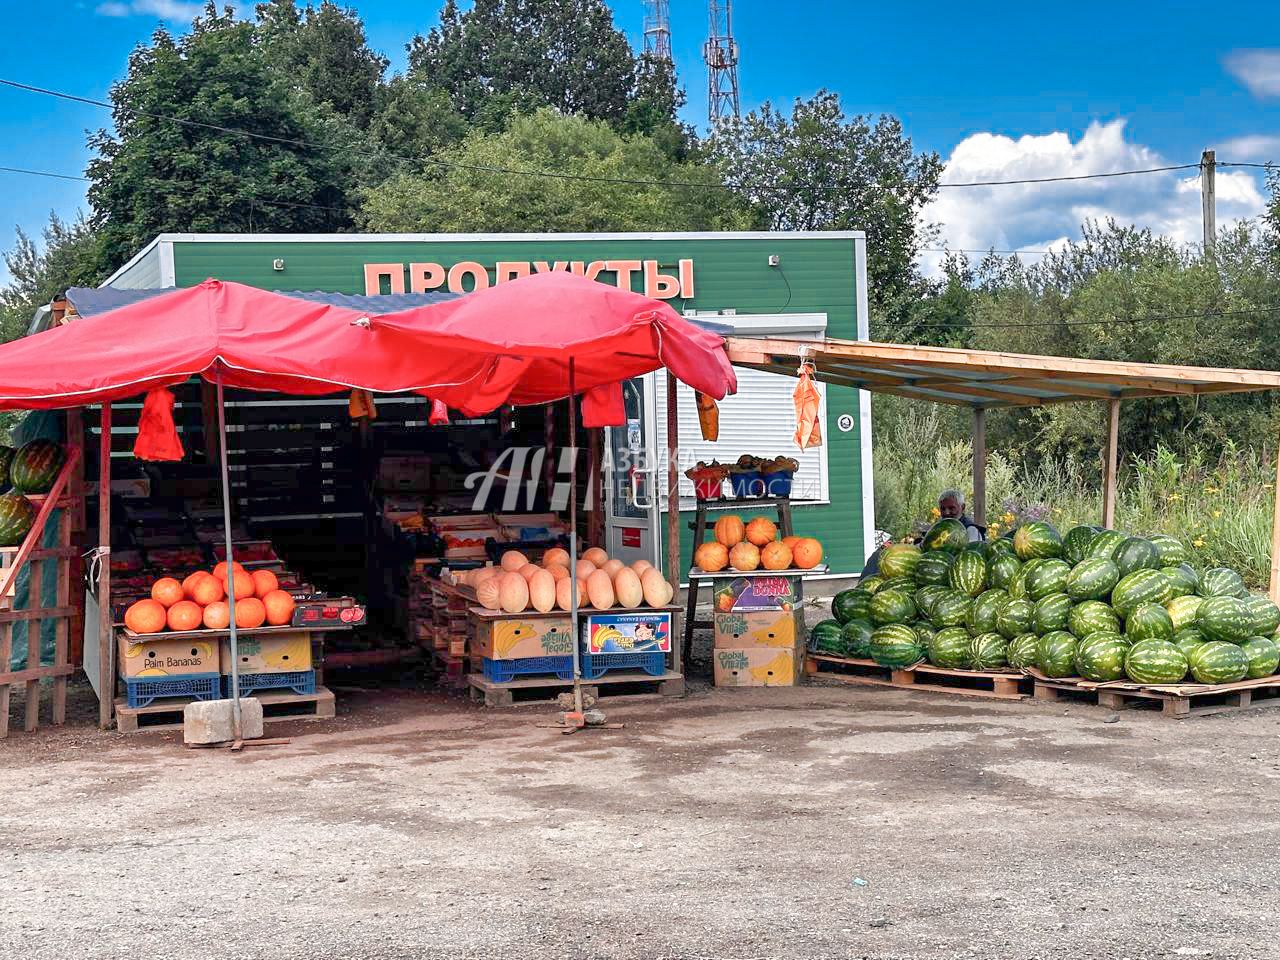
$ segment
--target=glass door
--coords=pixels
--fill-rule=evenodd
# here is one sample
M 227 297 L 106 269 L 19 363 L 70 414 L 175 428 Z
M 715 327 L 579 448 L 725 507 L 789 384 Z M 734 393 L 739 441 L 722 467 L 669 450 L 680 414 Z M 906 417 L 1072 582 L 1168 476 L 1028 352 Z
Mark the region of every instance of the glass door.
M 628 564 L 643 558 L 658 566 L 658 457 L 653 447 L 656 420 L 653 375 L 647 375 L 623 383 L 623 391 L 626 426 L 606 428 L 606 549 L 610 557 L 619 559 Z

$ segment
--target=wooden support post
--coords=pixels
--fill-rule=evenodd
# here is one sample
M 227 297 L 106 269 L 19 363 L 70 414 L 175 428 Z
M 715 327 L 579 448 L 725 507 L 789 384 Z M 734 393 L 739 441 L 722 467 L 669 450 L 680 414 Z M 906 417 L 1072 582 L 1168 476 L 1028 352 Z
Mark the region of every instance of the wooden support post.
M 69 446 L 79 451 L 78 462 L 73 470 L 69 486 L 69 494 L 71 498 L 69 534 L 69 543 L 58 542 L 60 546 L 71 544 L 77 547 L 79 555 L 86 550 L 85 464 L 86 458 L 83 408 L 77 407 L 66 410 L 65 428 Z M 85 610 L 83 584 L 84 565 L 80 555 L 69 561 L 68 578 L 72 586 L 68 600 L 78 611 L 67 626 L 69 643 L 69 662 L 76 666 L 82 664 Z M 55 687 L 55 705 L 58 694 Z M 65 681 L 62 688 L 65 698 Z
M 1273 520 L 1273 527 L 1271 547 L 1270 596 L 1273 602 L 1279 602 L 1280 594 L 1280 446 L 1276 451 L 1276 462 L 1277 474 Z
M 544 451 L 542 483 L 545 497 L 548 503 L 551 501 L 556 471 L 554 460 L 555 442 L 555 412 L 553 404 L 546 404 L 544 408 Z M 578 451 L 572 451 L 576 461 Z
M 977 526 L 985 528 L 987 524 L 986 513 L 986 474 L 987 462 L 985 416 L 986 410 L 982 407 L 975 407 L 973 414 L 973 439 L 972 446 L 973 494 L 972 517 Z
M 1203 253 L 1207 259 L 1215 254 L 1216 240 L 1216 199 L 1215 192 L 1216 152 L 1212 150 L 1203 150 L 1200 169 L 1202 209 Z
M 1118 463 L 1118 437 L 1120 402 L 1117 398 L 1108 402 L 1108 423 L 1106 448 L 1103 469 L 1103 508 L 1102 523 L 1105 528 L 1112 529 L 1115 522 L 1117 469 Z
M 98 539 L 99 546 L 98 605 L 99 690 L 100 697 L 99 726 L 104 729 L 110 725 L 114 707 L 115 685 L 115 670 L 110 593 L 111 495 L 111 434 L 112 418 L 110 401 L 101 405 L 101 427 L 99 457 Z
M 587 503 L 589 511 L 588 522 L 588 546 L 604 547 L 604 483 L 602 466 L 603 432 L 602 428 L 593 428 L 588 430 L 589 450 L 589 496 Z
M 213 384 L 205 380 L 200 379 L 202 426 L 206 463 L 213 464 L 220 462 L 220 437 L 217 424 L 217 410 L 215 389 Z
M 668 371 L 666 388 L 667 404 L 667 429 L 666 433 L 668 468 L 667 517 L 667 574 L 674 590 L 678 593 L 681 576 L 680 570 L 682 554 L 680 534 L 680 516 L 678 472 L 679 433 L 678 422 L 677 380 L 672 372 Z M 682 655 L 681 644 L 672 641 L 673 672 L 682 673 Z M 694 590 L 691 582 L 690 591 Z

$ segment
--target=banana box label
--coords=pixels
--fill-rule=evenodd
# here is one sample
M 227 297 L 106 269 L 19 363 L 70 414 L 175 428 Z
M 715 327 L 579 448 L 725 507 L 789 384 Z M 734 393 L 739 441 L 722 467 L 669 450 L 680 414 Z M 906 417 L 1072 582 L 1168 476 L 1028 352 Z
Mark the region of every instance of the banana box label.
M 219 654 L 216 637 L 207 640 L 167 638 L 159 637 L 139 643 L 129 643 L 126 637 L 120 636 L 119 669 L 122 676 L 128 679 L 155 677 L 176 677 L 200 674 L 215 674 L 219 672 Z
M 572 655 L 572 629 L 570 617 L 522 617 L 518 615 L 510 619 L 482 621 L 478 624 L 472 647 L 474 655 L 496 660 L 503 660 Z
M 714 609 L 716 613 L 724 613 L 751 610 L 797 610 L 802 598 L 802 579 L 797 576 L 766 576 L 718 578 L 713 581 Z
M 717 687 L 749 687 L 792 686 L 797 684 L 800 653 L 795 649 L 782 649 L 774 647 L 754 647 L 738 649 L 717 649 L 713 651 L 713 664 L 714 682 Z
M 713 648 L 738 649 L 752 647 L 794 648 L 803 633 L 797 626 L 798 616 L 797 611 L 763 610 L 724 613 L 718 611 L 713 614 Z
M 238 637 L 239 672 L 244 673 L 286 673 L 312 669 L 310 632 L 306 631 L 254 635 Z M 221 673 L 228 675 L 232 672 L 229 640 L 223 639 L 221 645 Z
M 670 612 L 650 612 L 597 614 L 588 616 L 584 629 L 587 652 L 591 654 L 610 653 L 647 653 L 660 652 L 667 653 L 671 651 L 671 638 L 672 616 Z

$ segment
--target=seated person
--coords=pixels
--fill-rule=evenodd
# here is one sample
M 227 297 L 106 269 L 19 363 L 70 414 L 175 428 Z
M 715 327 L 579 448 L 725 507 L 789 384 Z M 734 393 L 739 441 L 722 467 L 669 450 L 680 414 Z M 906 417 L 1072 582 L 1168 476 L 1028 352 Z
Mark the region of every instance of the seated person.
M 965 526 L 970 543 L 985 540 L 985 528 L 977 526 L 972 519 L 964 513 L 965 501 L 963 492 L 955 489 L 945 490 L 939 497 L 938 506 L 942 519 L 957 519 Z

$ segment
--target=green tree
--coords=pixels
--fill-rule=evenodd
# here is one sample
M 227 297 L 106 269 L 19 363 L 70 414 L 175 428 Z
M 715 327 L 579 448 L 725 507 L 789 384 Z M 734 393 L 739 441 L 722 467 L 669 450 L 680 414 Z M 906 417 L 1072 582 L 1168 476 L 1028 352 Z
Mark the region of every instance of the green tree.
M 604 123 L 560 114 L 545 107 L 531 116 L 516 118 L 505 132 L 494 134 L 474 132 L 460 145 L 444 150 L 437 158 L 445 165 L 431 168 L 424 174 L 402 174 L 369 191 L 361 215 L 363 226 L 374 231 L 591 231 L 739 229 L 748 223 L 744 208 L 720 186 L 714 169 L 674 161 L 648 137 L 623 137 Z M 574 174 L 573 178 L 527 176 L 501 172 L 512 169 Z M 694 187 L 651 186 L 628 181 L 695 183 Z
M 427 158 L 444 148 L 460 142 L 468 132 L 469 124 L 456 110 L 448 94 L 439 88 L 425 85 L 410 77 L 397 76 L 384 86 L 378 110 L 369 124 L 369 134 L 391 155 L 408 158 Z
M 10 279 L 0 290 L 0 340 L 9 341 L 25 333 L 36 310 L 64 292 L 70 286 L 94 286 L 108 275 L 109 267 L 103 255 L 101 237 L 81 215 L 69 223 L 52 213 L 42 232 L 43 247 L 38 246 L 19 227 L 15 248 L 2 254 Z

